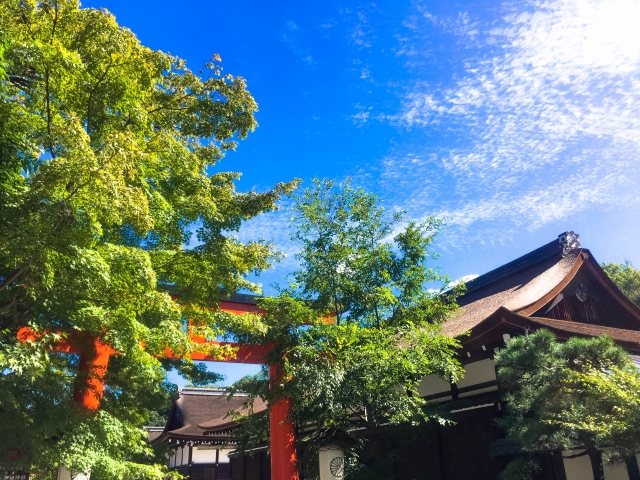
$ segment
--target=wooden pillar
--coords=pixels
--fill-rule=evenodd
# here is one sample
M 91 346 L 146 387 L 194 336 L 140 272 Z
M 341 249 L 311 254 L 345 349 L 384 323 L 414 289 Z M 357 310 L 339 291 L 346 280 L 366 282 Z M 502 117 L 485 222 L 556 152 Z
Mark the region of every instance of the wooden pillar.
M 216 449 L 216 454 L 214 475 L 214 479 L 217 480 L 220 478 L 219 469 L 219 456 L 220 448 Z
M 243 457 L 243 476 L 242 480 L 247 480 L 247 473 L 246 475 L 247 467 L 247 458 L 246 453 Z
M 271 406 L 270 421 L 270 441 L 271 463 L 271 480 L 299 480 L 297 460 L 297 454 L 295 442 L 295 431 L 293 422 L 287 418 L 291 410 L 291 401 L 288 399 L 283 399 Z M 277 366 L 269 366 L 269 373 L 272 381 L 277 381 Z
M 629 480 L 640 480 L 640 471 L 637 460 L 635 456 L 631 456 L 626 459 L 626 463 L 627 471 L 629 478 Z
M 91 336 L 87 336 L 79 342 L 83 347 L 80 356 L 79 367 L 73 397 L 77 403 L 92 411 L 98 410 L 103 393 L 104 387 L 104 380 L 107 370 L 110 354 L 114 353 L 110 347 L 101 343 L 98 338 Z
M 439 464 L 440 476 L 441 480 L 446 480 L 446 475 L 445 471 L 446 463 L 445 453 L 442 434 L 441 428 L 442 428 L 439 424 L 435 423 L 436 435 L 437 440 L 438 444 Z

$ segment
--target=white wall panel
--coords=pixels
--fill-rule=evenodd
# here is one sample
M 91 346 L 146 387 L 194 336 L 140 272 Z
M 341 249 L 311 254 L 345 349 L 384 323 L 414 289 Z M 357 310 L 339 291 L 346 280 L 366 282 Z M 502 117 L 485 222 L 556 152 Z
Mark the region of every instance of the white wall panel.
M 192 456 L 192 464 L 215 464 L 216 460 L 216 450 L 219 449 L 218 461 L 220 464 L 229 463 L 229 459 L 228 454 L 234 449 L 222 449 L 218 446 L 200 445 L 193 447 Z M 188 447 L 185 450 L 184 465 L 188 460 Z
M 207 463 L 211 464 L 216 462 L 216 451 L 217 447 L 212 447 L 206 446 L 200 445 L 202 446 L 193 447 L 192 458 L 192 464 L 202 464 Z
M 221 449 L 220 452 L 219 459 L 219 463 L 229 463 L 230 461 L 228 455 L 230 452 L 234 450 L 235 449 Z
M 565 458 L 563 459 L 565 470 L 567 480 L 593 480 L 593 476 L 590 461 L 587 455 L 582 456 L 570 459 Z M 563 456 L 569 456 L 580 453 L 580 449 L 575 451 L 567 451 L 563 452 Z
M 423 377 L 418 389 L 419 395 L 423 397 L 439 393 L 451 391 L 451 384 L 435 374 L 427 376 Z
M 492 359 L 486 359 L 476 362 L 470 363 L 464 366 L 465 370 L 465 374 L 464 378 L 459 380 L 457 383 L 458 388 L 468 387 L 477 384 L 496 380 L 495 363 Z
M 593 476 L 589 456 L 585 455 L 571 459 L 563 459 L 567 480 L 593 480 Z M 626 464 L 619 464 L 603 463 L 605 480 L 629 480 Z M 569 452 L 563 452 L 563 456 L 568 456 L 581 453 L 581 449 Z
M 605 463 L 604 468 L 605 480 L 629 480 L 628 472 L 625 463 L 617 464 Z

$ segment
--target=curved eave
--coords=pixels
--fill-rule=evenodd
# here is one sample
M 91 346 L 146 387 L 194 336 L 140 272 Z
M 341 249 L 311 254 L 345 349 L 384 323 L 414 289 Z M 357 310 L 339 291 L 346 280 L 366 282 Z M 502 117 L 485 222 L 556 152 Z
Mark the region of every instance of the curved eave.
M 173 399 L 169 415 L 168 416 L 168 420 L 163 431 L 160 435 L 150 442 L 151 445 L 159 445 L 163 443 L 167 440 L 169 435 L 171 431 L 167 431 L 167 427 L 172 419 L 173 419 L 176 413 L 176 401 Z
M 463 350 L 474 350 L 502 336 L 504 332 L 513 334 L 513 330 L 525 333 L 528 327 L 534 330 L 541 328 L 545 328 L 551 331 L 559 338 L 563 340 L 574 337 L 592 338 L 608 334 L 619 346 L 632 353 L 640 353 L 640 331 L 622 329 L 547 318 L 529 317 L 513 312 L 504 307 L 500 307 L 497 311 L 472 329 L 469 336 L 460 338 Z
M 515 313 L 527 317 L 533 314 L 558 295 L 573 279 L 590 255 L 583 248 L 578 255 L 573 265 L 567 274 L 561 279 L 559 283 L 546 294 L 537 300 L 526 306 L 515 310 Z
M 178 434 L 173 434 L 170 432 L 166 435 L 162 436 L 162 435 L 150 443 L 153 445 L 160 445 L 169 441 L 177 441 L 192 442 L 200 444 L 236 444 L 240 439 L 239 437 L 218 435 L 200 435 Z

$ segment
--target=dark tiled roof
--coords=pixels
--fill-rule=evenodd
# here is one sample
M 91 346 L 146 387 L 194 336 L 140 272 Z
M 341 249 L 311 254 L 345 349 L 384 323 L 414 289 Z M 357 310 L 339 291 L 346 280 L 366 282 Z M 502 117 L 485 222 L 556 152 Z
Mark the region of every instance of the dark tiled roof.
M 257 305 L 257 300 L 260 296 L 252 294 L 246 294 L 234 293 L 227 298 L 222 300 L 230 301 L 231 302 L 248 304 L 253 305 Z
M 582 249 L 574 249 L 564 256 L 558 242 L 557 249 L 551 243 L 472 281 L 470 289 L 458 301 L 461 307 L 457 315 L 442 326 L 446 335 L 455 336 L 472 329 L 500 308 L 504 307 L 511 311 L 517 312 L 538 301 L 559 285 L 567 276 L 578 260 Z
M 530 317 L 529 320 L 542 326 L 551 328 L 569 333 L 595 337 L 595 336 L 608 335 L 614 340 L 623 342 L 636 343 L 640 345 L 640 331 L 629 330 L 589 324 L 563 320 L 535 317 Z
M 243 396 L 228 397 L 224 390 L 214 389 L 185 388 L 180 391 L 180 397 L 173 403 L 170 416 L 164 430 L 154 443 L 161 443 L 170 438 L 183 438 L 187 436 L 203 436 L 203 431 L 197 426 L 212 419 L 226 416 L 229 411 L 241 408 L 247 397 Z
M 489 318 L 500 309 L 505 309 L 513 313 L 528 317 L 532 315 L 564 289 L 581 270 L 593 277 L 602 290 L 604 297 L 600 299 L 611 308 L 618 309 L 616 315 L 628 315 L 627 320 L 614 322 L 619 328 L 599 326 L 591 324 L 545 318 L 539 321 L 541 325 L 572 333 L 593 336 L 608 334 L 617 341 L 636 343 L 640 341 L 639 333 L 634 329 L 640 329 L 640 309 L 624 296 L 608 277 L 587 249 L 580 248 L 576 235 L 572 232 L 564 232 L 559 238 L 519 258 L 466 283 L 467 291 L 458 301 L 461 308 L 454 317 L 444 324 L 443 330 L 446 335 L 456 336 L 473 329 Z
M 231 415 L 226 415 L 225 415 L 211 419 L 205 422 L 197 424 L 201 430 L 212 431 L 223 430 L 235 426 L 237 423 L 233 420 Z M 267 404 L 261 398 L 255 398 L 253 406 L 253 413 L 256 414 L 263 412 L 267 409 Z M 233 410 L 235 411 L 233 412 L 247 415 L 249 410 L 242 406 Z M 247 397 L 244 397 L 244 401 L 246 401 Z
M 517 440 L 508 438 L 503 438 L 497 440 L 491 444 L 488 456 L 493 458 L 514 455 L 522 453 L 522 446 Z
M 562 246 L 557 239 L 547 244 L 512 261 L 482 275 L 465 283 L 467 294 L 484 286 L 497 281 L 502 278 L 524 269 L 549 257 L 560 256 L 562 252 Z
M 237 293 L 233 293 L 228 296 L 219 300 L 224 301 L 253 305 L 257 305 L 257 299 L 262 298 L 258 295 L 252 294 Z M 168 285 L 164 284 L 159 287 L 167 291 L 171 295 L 180 296 L 184 293 L 177 289 L 176 285 Z

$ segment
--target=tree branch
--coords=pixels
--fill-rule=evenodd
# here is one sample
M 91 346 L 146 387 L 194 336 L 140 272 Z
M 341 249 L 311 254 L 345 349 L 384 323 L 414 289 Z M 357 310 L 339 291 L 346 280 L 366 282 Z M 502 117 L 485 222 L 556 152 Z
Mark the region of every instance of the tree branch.
M 52 44 L 55 36 L 58 19 L 59 9 L 59 2 L 57 1 L 56 0 L 54 9 L 55 13 L 53 21 L 52 35 L 51 40 Z
M 179 108 L 171 107 L 166 105 L 162 105 L 158 107 L 147 111 L 148 114 L 154 113 L 160 110 L 166 109 L 171 110 L 179 110 L 177 111 L 183 110 L 188 107 L 183 108 Z M 190 96 L 187 92 L 186 94 L 178 98 L 173 100 L 177 103 L 189 97 Z
M 21 268 L 17 270 L 0 284 L 0 292 L 7 288 L 7 286 L 11 284 L 13 282 L 25 272 L 29 267 L 29 266 L 25 264 Z
M 10 309 L 16 304 L 17 300 L 17 296 L 15 295 L 14 295 L 10 302 L 2 306 L 0 306 L 0 313 Z
M 87 105 L 87 132 L 90 136 L 91 132 L 91 119 L 92 109 L 93 95 L 96 90 L 105 79 L 108 73 L 113 66 L 113 62 L 110 62 L 105 69 L 105 70 L 94 86 L 90 89 Z M 127 62 L 124 63 L 116 66 L 125 65 Z
M 51 125 L 51 119 L 50 96 L 50 74 L 48 66 L 45 70 L 45 83 L 47 122 L 48 145 L 52 160 L 55 156 L 53 149 L 53 145 Z

